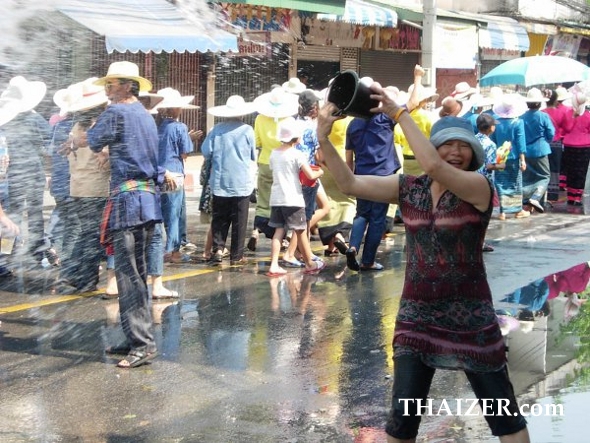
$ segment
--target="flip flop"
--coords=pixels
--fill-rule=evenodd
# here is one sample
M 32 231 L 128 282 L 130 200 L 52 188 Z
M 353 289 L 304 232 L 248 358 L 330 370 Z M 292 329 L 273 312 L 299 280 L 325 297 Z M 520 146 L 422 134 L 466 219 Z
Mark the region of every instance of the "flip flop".
M 167 294 L 152 294 L 152 299 L 159 299 L 157 300 L 164 299 L 179 298 L 179 294 L 177 291 L 173 290 L 167 290 L 170 292 Z
M 291 260 L 293 261 L 282 260 L 281 263 L 283 266 L 291 268 L 300 268 L 304 266 L 305 265 L 298 260 L 296 259 Z
M 306 269 L 304 270 L 304 274 L 317 274 L 321 272 L 326 266 L 326 263 L 322 261 L 314 261 L 314 268 L 310 269 Z
M 110 294 L 105 292 L 105 293 L 102 294 L 101 298 L 104 300 L 113 300 L 118 298 L 119 296 L 119 294 L 118 293 L 114 294 Z
M 375 262 L 372 266 L 363 266 L 365 265 L 360 266 L 360 271 L 381 271 L 384 269 L 383 265 L 380 264 Z
M 280 277 L 286 275 L 286 271 L 285 273 L 279 272 L 267 272 L 265 275 L 272 278 L 276 277 Z
M 138 367 L 147 363 L 154 359 L 158 354 L 157 350 L 149 353 L 141 351 L 130 351 L 126 357 L 117 364 L 117 367 L 125 369 L 134 368 Z

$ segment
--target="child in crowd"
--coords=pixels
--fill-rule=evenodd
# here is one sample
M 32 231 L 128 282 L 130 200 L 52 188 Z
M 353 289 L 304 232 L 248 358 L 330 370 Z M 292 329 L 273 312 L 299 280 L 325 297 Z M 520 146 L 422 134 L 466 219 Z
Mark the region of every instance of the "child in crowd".
M 306 157 L 303 153 L 295 148 L 301 137 L 304 129 L 301 123 L 290 117 L 279 122 L 277 138 L 282 142 L 280 146 L 272 151 L 269 162 L 269 166 L 273 177 L 269 203 L 271 208 L 269 226 L 275 228 L 271 246 L 271 263 L 267 276 L 274 277 L 284 275 L 287 271 L 279 266 L 279 257 L 283 238 L 287 229 L 291 229 L 297 237 L 297 243 L 305 265 L 305 273 L 318 273 L 325 267 L 325 263 L 320 260 L 314 262 L 307 233 L 307 222 L 305 212 L 305 204 L 299 174 L 301 170 L 309 180 L 316 180 L 323 175 L 323 169 L 313 170 L 310 166 Z
M 504 163 L 496 163 L 497 157 L 497 147 L 494 141 L 491 140 L 490 135 L 494 132 L 496 123 L 498 123 L 491 114 L 481 113 L 477 118 L 476 122 L 478 130 L 476 137 L 480 142 L 484 150 L 485 158 L 484 163 L 478 171 L 480 173 L 488 178 L 493 185 L 494 183 L 494 171 L 500 169 L 504 169 L 505 165 Z M 491 252 L 495 249 L 490 245 L 484 242 L 483 249 L 484 252 Z M 498 198 L 496 192 L 494 192 L 493 203 L 494 206 L 498 206 Z

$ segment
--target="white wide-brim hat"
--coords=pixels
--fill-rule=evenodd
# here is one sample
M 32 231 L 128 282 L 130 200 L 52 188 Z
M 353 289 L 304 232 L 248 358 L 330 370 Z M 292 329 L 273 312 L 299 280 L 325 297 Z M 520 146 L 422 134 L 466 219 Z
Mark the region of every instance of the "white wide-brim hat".
M 20 103 L 16 100 L 4 99 L 0 99 L 0 127 L 14 119 L 20 112 Z
M 45 83 L 41 81 L 28 81 L 22 76 L 16 76 L 11 79 L 6 89 L 2 93 L 0 97 L 2 99 L 17 101 L 20 112 L 25 112 L 34 109 L 43 99 L 47 91 L 47 88 Z
M 263 94 L 254 99 L 253 103 L 256 111 L 265 116 L 277 119 L 296 115 L 298 112 L 298 96 L 294 94 L 286 92 L 281 88 L 274 88 L 271 92 Z
M 531 88 L 527 93 L 525 100 L 528 103 L 542 103 L 548 101 L 548 100 L 543 94 L 541 90 L 537 88 Z
M 525 98 L 516 93 L 510 93 L 508 94 L 503 94 L 502 98 L 495 103 L 493 107 L 493 111 L 498 117 L 503 118 L 515 118 L 520 116 L 529 109 L 528 108 L 524 99 Z
M 557 101 L 563 101 L 572 97 L 572 95 L 565 87 L 561 86 L 560 86 L 555 89 L 557 96 Z
M 212 107 L 207 110 L 208 113 L 216 117 L 237 117 L 247 115 L 255 112 L 256 111 L 253 103 L 245 101 L 243 97 L 239 95 L 232 95 L 226 100 L 226 104 Z
M 139 67 L 134 63 L 126 61 L 121 61 L 119 62 L 114 62 L 110 65 L 106 76 L 98 79 L 95 84 L 102 86 L 110 79 L 124 79 L 133 80 L 138 82 L 140 91 L 150 91 L 152 88 L 152 83 L 147 79 L 139 75 Z
M 138 100 L 139 99 L 147 110 L 153 110 L 164 98 L 164 97 L 155 93 L 146 92 L 142 91 L 139 94 Z
M 449 95 L 460 101 L 464 100 L 477 92 L 477 90 L 469 85 L 467 82 L 461 82 L 457 84 L 456 83 L 454 91 Z
M 174 108 L 189 109 L 199 109 L 199 106 L 190 104 L 194 99 L 194 96 L 181 96 L 180 92 L 173 88 L 167 87 L 157 91 L 157 95 L 162 96 L 163 100 L 156 105 L 154 109 Z
M 300 138 L 303 134 L 304 130 L 304 126 L 303 122 L 292 117 L 289 117 L 282 120 L 279 123 L 277 127 L 277 139 L 283 143 L 287 143 L 294 139 Z
M 89 110 L 99 106 L 103 106 L 108 102 L 108 98 L 103 88 L 95 84 L 97 77 L 93 77 L 67 87 L 69 104 L 64 109 L 65 113 L 73 113 Z
M 306 85 L 300 81 L 300 79 L 296 77 L 292 78 L 282 84 L 282 88 L 287 92 L 295 94 L 298 94 L 306 90 Z
M 419 103 L 425 101 L 437 101 L 440 96 L 436 91 L 436 89 L 431 87 L 425 87 L 421 85 L 418 85 L 417 100 Z M 408 89 L 409 97 L 412 94 L 414 87 L 413 83 Z

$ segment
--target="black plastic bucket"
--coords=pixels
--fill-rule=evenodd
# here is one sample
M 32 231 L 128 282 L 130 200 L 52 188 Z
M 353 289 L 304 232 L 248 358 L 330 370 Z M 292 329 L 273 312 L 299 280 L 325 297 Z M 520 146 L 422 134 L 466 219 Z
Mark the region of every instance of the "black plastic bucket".
M 365 84 L 360 82 L 357 73 L 351 70 L 345 70 L 335 77 L 330 86 L 327 95 L 327 100 L 337 106 L 341 114 L 356 117 L 367 119 L 371 118 L 374 114 L 369 110 L 379 106 L 379 101 L 370 98 L 371 92 L 370 88 Z

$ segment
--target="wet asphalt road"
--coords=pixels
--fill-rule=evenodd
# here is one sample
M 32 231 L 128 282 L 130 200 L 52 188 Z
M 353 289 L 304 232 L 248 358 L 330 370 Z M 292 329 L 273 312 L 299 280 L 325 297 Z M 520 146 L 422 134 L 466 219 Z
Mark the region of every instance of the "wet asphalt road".
M 99 295 L 53 297 L 49 292 L 55 269 L 19 273 L 9 282 L 1 282 L 0 300 L 0 442 L 385 442 L 382 429 L 389 406 L 392 368 L 391 341 L 404 272 L 403 231 L 400 227 L 381 245 L 377 259 L 386 266 L 383 272 L 354 273 L 345 269 L 345 257 L 327 257 L 327 269 L 317 276 L 304 275 L 300 270 L 290 270 L 286 277 L 270 279 L 264 275 L 268 266 L 270 242 L 262 238 L 246 267 L 213 267 L 200 263 L 166 266 L 166 287 L 180 291 L 181 300 L 153 302 L 153 311 L 160 357 L 151 364 L 128 371 L 114 367 L 117 359 L 106 355 L 103 349 L 122 340 L 116 300 L 102 300 Z M 590 260 L 590 218 L 579 214 L 570 214 L 563 210 L 520 220 L 492 221 L 487 239 L 497 249 L 485 257 L 490 283 L 496 300 L 536 279 Z M 548 389 L 549 370 L 567 367 L 572 374 L 577 365 L 573 359 L 575 342 L 556 351 L 548 347 L 534 351 L 535 359 L 524 355 L 509 356 L 514 385 L 521 399 L 541 398 L 540 385 Z M 418 441 L 472 442 L 492 441 L 483 418 L 426 417 Z M 473 397 L 462 373 L 438 371 L 430 395 L 435 398 Z M 192 226 L 191 239 L 202 242 L 205 226 Z M 541 371 L 535 365 L 540 357 L 546 362 Z M 315 241 L 312 246 L 319 255 L 322 246 Z M 516 334 L 510 349 L 519 348 Z M 534 334 L 524 338 L 529 345 Z

